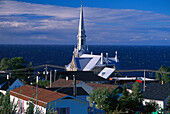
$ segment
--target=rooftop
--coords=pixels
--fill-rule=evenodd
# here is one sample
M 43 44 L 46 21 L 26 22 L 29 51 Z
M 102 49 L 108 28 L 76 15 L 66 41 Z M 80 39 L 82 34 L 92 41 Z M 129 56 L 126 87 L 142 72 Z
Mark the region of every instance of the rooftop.
M 73 87 L 73 80 L 60 79 L 56 80 L 56 81 L 52 83 L 52 87 Z M 76 83 L 82 82 L 80 80 L 76 80 Z
M 9 87 L 8 83 L 9 81 L 10 86 L 11 85 L 18 79 L 11 78 L 8 80 L 7 79 L 6 77 L 0 77 L 0 89 L 3 90 L 7 90 Z
M 73 96 L 73 87 L 55 87 L 53 88 L 46 88 L 49 90 L 62 93 L 67 94 Z M 81 87 L 77 87 L 77 94 L 75 94 L 79 96 L 80 95 L 90 95 Z
M 170 93 L 170 83 L 163 84 L 163 85 L 159 83 L 151 83 L 147 88 L 146 86 L 146 90 L 143 94 L 143 98 L 147 99 L 160 100 L 165 100 L 168 96 Z
M 113 85 L 109 84 L 105 84 L 91 83 L 87 83 L 91 86 L 95 88 L 93 89 L 98 89 L 99 88 L 104 89 L 108 87 L 110 88 L 108 89 L 113 89 L 111 88 L 115 89 L 120 85 Z
M 48 90 L 40 88 L 38 88 L 38 105 L 45 107 L 46 107 L 47 103 L 61 98 L 67 96 L 66 94 L 58 93 L 60 92 L 55 92 Z M 34 86 L 26 85 L 12 90 L 10 91 L 10 95 L 12 95 L 24 100 L 28 101 L 33 98 L 34 101 L 36 101 L 36 87 Z
M 92 73 L 94 72 L 88 71 L 61 71 L 57 73 L 57 76 L 60 76 L 60 74 L 62 79 L 66 79 L 66 77 L 67 75 L 70 81 L 70 79 L 73 80 L 73 75 L 77 76 L 76 77 L 76 80 L 86 81 L 84 82 L 88 81 L 86 82 L 97 81 L 107 81 L 107 80 L 101 77 L 96 74 Z

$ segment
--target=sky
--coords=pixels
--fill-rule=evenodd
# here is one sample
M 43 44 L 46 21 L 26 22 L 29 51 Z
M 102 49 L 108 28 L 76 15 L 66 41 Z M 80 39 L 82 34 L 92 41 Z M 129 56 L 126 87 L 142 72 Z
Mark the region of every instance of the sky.
M 84 21 L 87 41 L 87 45 L 157 45 L 170 46 L 170 0 L 84 0 L 82 4 L 83 4 Z M 27 45 L 25 44 L 60 45 L 75 45 L 77 40 L 77 36 L 81 2 L 81 0 L 0 0 L 0 44 L 20 44 Z

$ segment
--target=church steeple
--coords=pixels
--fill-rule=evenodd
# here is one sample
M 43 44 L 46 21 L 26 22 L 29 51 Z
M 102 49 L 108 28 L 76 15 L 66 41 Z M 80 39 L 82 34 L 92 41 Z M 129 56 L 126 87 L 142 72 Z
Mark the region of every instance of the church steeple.
M 82 50 L 86 51 L 86 38 L 84 26 L 83 12 L 83 7 L 81 3 L 80 17 L 79 24 L 79 26 L 77 38 L 77 47 L 78 51 L 82 51 Z

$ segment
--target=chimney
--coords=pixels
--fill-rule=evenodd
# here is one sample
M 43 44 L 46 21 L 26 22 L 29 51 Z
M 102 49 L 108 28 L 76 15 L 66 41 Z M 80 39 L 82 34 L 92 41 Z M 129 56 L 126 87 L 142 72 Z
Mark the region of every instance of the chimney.
M 101 53 L 101 64 L 103 64 L 103 53 Z
M 67 75 L 66 77 L 66 81 L 70 80 L 69 79 Z
M 108 65 L 108 53 L 106 53 L 106 62 Z
M 162 86 L 164 83 L 164 81 L 161 81 Z
M 117 60 L 117 51 L 115 51 L 115 60 L 117 63 L 118 58 Z
M 7 80 L 9 80 L 9 75 L 7 75 Z

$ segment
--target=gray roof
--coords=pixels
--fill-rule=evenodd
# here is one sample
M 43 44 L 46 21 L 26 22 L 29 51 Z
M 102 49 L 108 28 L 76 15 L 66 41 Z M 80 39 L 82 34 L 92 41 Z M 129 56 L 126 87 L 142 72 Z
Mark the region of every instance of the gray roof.
M 148 99 L 159 100 L 163 100 L 164 101 L 168 96 L 169 94 L 170 96 L 170 83 L 163 84 L 163 85 L 159 83 L 151 83 L 147 88 L 146 86 L 146 90 L 143 94 L 143 98 Z
M 57 92 L 70 95 L 73 96 L 73 87 L 57 87 L 55 88 L 46 88 L 46 89 Z M 77 95 L 89 95 L 82 87 L 78 87 L 76 88 L 77 90 Z
M 83 70 L 87 64 L 88 64 L 91 59 L 92 58 L 75 58 L 78 69 L 79 69 Z

